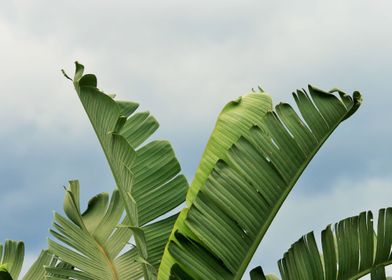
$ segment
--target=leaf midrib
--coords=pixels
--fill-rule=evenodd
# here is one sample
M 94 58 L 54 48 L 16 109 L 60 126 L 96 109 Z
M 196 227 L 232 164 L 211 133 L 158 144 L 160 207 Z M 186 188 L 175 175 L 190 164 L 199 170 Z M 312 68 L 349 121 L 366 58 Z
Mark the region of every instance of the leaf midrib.
M 105 249 L 103 245 L 94 237 L 93 237 L 96 243 L 99 250 L 100 250 L 104 257 L 112 273 L 113 278 L 111 279 L 115 280 L 119 280 L 119 278 L 117 270 L 116 271 L 115 266 L 108 253 Z
M 320 142 L 316 148 L 310 156 L 304 163 L 291 181 L 289 185 L 290 187 L 283 194 L 276 205 L 273 209 L 272 213 L 267 220 L 267 221 L 262 228 L 256 238 L 245 257 L 244 260 L 234 276 L 233 280 L 239 280 L 243 275 L 249 263 L 253 256 L 261 241 L 279 210 L 283 204 L 283 203 L 303 172 L 304 172 L 307 166 L 317 153 L 318 151 L 329 137 L 342 122 L 346 115 L 350 113 L 351 108 L 346 108 L 347 112 L 341 117 L 337 123 L 323 139 Z
M 369 268 L 362 271 L 357 274 L 352 276 L 353 277 L 348 278 L 348 280 L 354 280 L 359 279 L 364 276 L 372 272 L 374 269 L 382 267 L 385 267 L 391 264 L 392 264 L 392 259 L 391 259 L 384 262 L 374 265 Z M 339 277 L 339 274 L 338 275 Z
M 118 187 L 119 183 L 118 185 L 119 180 L 115 174 L 114 169 L 111 163 L 110 157 L 108 152 L 103 144 L 103 142 L 100 137 L 97 137 L 100 144 L 107 160 L 107 162 L 109 166 L 115 180 L 117 187 L 118 191 L 119 189 L 120 196 L 124 203 L 124 208 L 127 215 L 128 215 L 131 221 L 131 214 L 129 208 L 127 204 L 127 200 L 125 199 L 126 195 L 125 191 L 120 187 Z M 90 114 L 83 102 L 81 102 L 84 109 L 87 115 L 96 135 L 98 136 L 99 134 Z M 150 280 L 149 274 L 147 271 L 146 263 L 142 265 L 143 270 L 143 274 L 146 280 Z M 141 246 L 139 239 L 135 237 L 135 244 L 138 250 L 139 254 L 139 256 L 142 255 Z M 80 92 L 81 88 L 79 84 L 79 92 L 76 88 L 80 99 Z M 118 111 L 119 116 L 122 115 Z M 133 226 L 137 226 L 139 225 L 135 225 Z

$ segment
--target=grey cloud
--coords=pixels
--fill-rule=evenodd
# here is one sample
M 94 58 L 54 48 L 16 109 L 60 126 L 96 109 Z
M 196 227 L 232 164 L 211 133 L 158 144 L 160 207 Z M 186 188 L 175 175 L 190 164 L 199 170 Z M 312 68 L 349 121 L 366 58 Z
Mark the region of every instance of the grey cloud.
M 40 250 L 36 247 L 45 243 L 52 218 L 52 211 L 55 210 L 62 213 L 62 206 L 64 191 L 63 186 L 67 184 L 67 180 L 74 179 L 79 179 L 81 183 L 83 205 L 87 205 L 87 200 L 97 193 L 104 191 L 112 191 L 114 183 L 110 176 L 110 172 L 96 139 L 88 135 L 83 137 L 88 143 L 81 141 L 66 141 L 71 139 L 65 135 L 57 134 L 48 141 L 31 137 L 30 130 L 24 129 L 25 137 L 21 138 L 11 134 L 8 138 L 4 138 L 0 140 L 1 152 L 0 175 L 2 179 L 0 183 L 2 194 L 0 198 L 0 207 L 2 214 L 2 227 L 0 233 L 0 240 L 9 239 L 20 239 L 26 241 L 26 247 L 30 250 Z M 18 139 L 16 142 L 11 139 Z
M 155 137 L 171 140 L 186 174 L 191 179 L 219 111 L 226 102 L 261 84 L 273 97 L 276 103 L 282 100 L 293 103 L 289 93 L 296 88 L 305 87 L 308 82 L 325 89 L 340 86 L 346 91 L 361 90 L 364 95 L 364 105 L 356 115 L 341 126 L 319 153 L 299 182 L 298 193 L 312 200 L 321 192 L 327 194 L 339 179 L 355 179 L 360 181 L 370 177 L 381 177 L 390 172 L 390 142 L 392 132 L 387 120 L 391 119 L 390 71 L 392 63 L 390 30 L 392 19 L 388 14 L 392 4 L 388 1 L 304 1 L 202 1 L 195 2 L 173 1 L 136 2 L 132 1 L 71 1 L 59 2 L 41 0 L 28 3 L 24 1 L 6 1 L 0 5 L 0 31 L 2 35 L 0 75 L 0 122 L 1 188 L 0 211 L 15 214 L 6 218 L 6 227 L 1 228 L 0 237 L 24 238 L 37 249 L 46 237 L 52 209 L 61 210 L 62 194 L 61 185 L 71 178 L 81 178 L 84 200 L 97 192 L 111 189 L 113 183 L 99 147 L 70 83 L 63 78 L 59 70 L 64 67 L 72 76 L 73 60 L 78 59 L 86 65 L 87 71 L 97 73 L 101 89 L 117 93 L 119 98 L 139 101 L 143 110 L 149 109 L 161 123 L 161 128 Z M 22 231 L 20 219 L 31 224 L 32 232 Z M 38 223 L 35 217 L 44 217 Z

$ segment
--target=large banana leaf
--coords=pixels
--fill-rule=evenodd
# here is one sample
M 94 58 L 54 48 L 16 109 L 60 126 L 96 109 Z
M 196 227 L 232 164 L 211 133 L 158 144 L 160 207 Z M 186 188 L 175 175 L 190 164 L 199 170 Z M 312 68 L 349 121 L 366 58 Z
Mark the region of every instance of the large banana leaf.
M 164 248 L 171 230 L 158 230 L 157 226 L 150 225 L 149 228 L 143 228 L 145 224 L 167 217 L 167 213 L 184 201 L 188 184 L 184 176 L 180 172 L 180 166 L 175 156 L 171 145 L 166 141 L 154 141 L 141 146 L 152 134 L 158 127 L 157 121 L 147 112 L 134 113 L 139 105 L 133 102 L 117 101 L 111 96 L 104 93 L 97 88 L 97 81 L 95 76 L 91 74 L 83 75 L 84 69 L 83 65 L 76 63 L 76 72 L 73 80 L 76 91 L 97 135 L 107 159 L 116 183 L 119 196 L 123 202 L 127 218 L 127 225 L 132 231 L 136 245 L 136 251 L 132 251 L 132 255 L 136 255 L 142 266 L 145 279 L 151 279 L 156 277 L 156 270 L 161 259 L 155 251 L 149 252 L 153 248 Z M 158 222 L 161 227 L 167 229 L 173 226 L 173 217 Z M 154 236 L 154 242 L 161 242 L 150 244 L 151 236 Z
M 354 113 L 360 105 L 361 95 L 356 91 L 353 98 L 339 91 L 340 98 L 331 93 L 309 86 L 309 95 L 303 90 L 293 94 L 302 116 L 302 120 L 290 105 L 282 103 L 276 106 L 274 111 L 270 110 L 264 113 L 261 108 L 257 114 L 252 114 L 248 122 L 244 122 L 242 118 L 230 118 L 226 127 L 231 127 L 233 134 L 240 135 L 239 139 L 231 138 L 233 145 L 227 145 L 228 151 L 223 156 L 219 155 L 214 159 L 215 163 L 212 169 L 200 165 L 196 177 L 203 173 L 202 179 L 195 178 L 190 188 L 191 198 L 188 202 L 188 208 L 182 211 L 174 227 L 169 241 L 166 247 L 158 275 L 159 279 L 180 278 L 186 274 L 187 278 L 202 279 L 240 279 L 257 247 L 284 200 L 307 165 L 324 142 L 340 123 Z M 273 108 L 270 99 L 261 91 L 264 101 L 263 108 Z M 239 100 L 231 110 L 241 112 L 244 108 Z M 211 139 L 202 160 L 209 155 Z M 222 124 L 218 123 L 211 140 Z M 216 146 L 225 139 L 216 138 Z
M 313 232 L 307 234 L 294 243 L 288 251 L 278 263 L 281 276 L 283 280 L 311 280 L 315 279 L 326 280 L 352 280 L 361 278 L 365 275 L 370 274 L 372 280 L 383 280 L 387 279 L 385 275 L 385 266 L 392 264 L 392 257 L 391 253 L 392 245 L 392 208 L 388 208 L 379 210 L 377 233 L 375 233 L 373 226 L 373 216 L 371 211 L 361 213 L 357 216 L 347 218 L 337 223 L 333 227 L 329 225 L 322 231 L 321 236 L 322 251 L 319 253 L 318 247 Z M 253 271 L 254 279 L 265 280 L 264 275 L 260 267 Z M 259 278 L 255 278 L 257 273 Z
M 20 273 L 23 264 L 24 254 L 24 243 L 20 241 L 6 240 L 4 246 L 0 242 L 0 279 L 3 280 L 13 279 L 17 279 Z
M 48 241 L 50 251 L 63 261 L 76 268 L 76 271 L 70 267 L 52 267 L 46 269 L 51 274 L 53 279 L 60 277 L 72 277 L 76 279 L 106 280 L 111 279 L 136 279 L 140 278 L 142 271 L 140 265 L 135 262 L 137 256 L 135 253 L 133 260 L 129 265 L 134 267 L 132 274 L 127 267 L 121 266 L 121 258 L 125 257 L 120 255 L 121 251 L 125 248 L 132 233 L 126 228 L 117 228 L 123 212 L 123 204 L 120 198 L 117 190 L 113 191 L 110 202 L 108 193 L 101 193 L 97 195 L 90 200 L 86 211 L 81 213 L 79 197 L 79 185 L 78 181 L 70 181 L 69 186 L 66 191 L 64 202 L 64 211 L 67 218 L 55 213 L 53 225 L 54 229 L 50 231 L 53 236 L 65 245 L 60 244 L 50 239 Z
M 54 230 L 51 230 L 52 235 L 64 244 L 63 245 L 51 240 L 48 241 L 50 251 L 67 264 L 67 266 L 51 265 L 45 269 L 48 274 L 47 279 L 54 279 L 71 277 L 73 279 L 107 280 L 112 279 L 140 279 L 143 275 L 143 265 L 147 262 L 139 256 L 136 248 L 123 252 L 131 236 L 127 217 L 122 224 L 118 225 L 124 209 L 118 190 L 114 191 L 110 200 L 107 193 L 101 193 L 90 200 L 86 211 L 81 214 L 79 198 L 79 185 L 77 181 L 70 181 L 70 185 L 66 192 L 64 204 L 64 211 L 67 218 L 55 213 Z M 142 227 L 146 248 L 149 253 L 147 261 L 153 267 L 158 267 L 167 240 L 177 216 L 175 215 Z

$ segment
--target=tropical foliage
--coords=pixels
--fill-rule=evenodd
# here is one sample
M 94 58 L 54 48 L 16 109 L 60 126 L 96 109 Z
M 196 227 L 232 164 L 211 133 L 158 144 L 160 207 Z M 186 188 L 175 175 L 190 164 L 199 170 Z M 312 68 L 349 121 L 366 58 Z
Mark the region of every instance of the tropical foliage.
M 239 279 L 244 272 L 252 256 L 280 207 L 302 172 L 319 148 L 338 125 L 356 111 L 360 103 L 360 93 L 355 93 L 353 99 L 340 91 L 342 101 L 330 94 L 309 86 L 310 97 L 305 91 L 299 91 L 293 95 L 304 120 L 303 122 L 289 104 L 278 104 L 273 112 L 271 99 L 263 99 L 264 110 L 250 110 L 248 126 L 241 119 L 227 116 L 238 112 L 224 110 L 208 144 L 195 178 L 188 194 L 188 207 L 181 212 L 166 248 L 159 273 L 162 279 L 169 279 L 172 268 L 176 265 L 175 271 L 197 279 L 206 279 L 212 276 L 213 279 Z M 221 141 L 229 142 L 227 151 L 222 157 L 214 147 Z M 217 154 L 213 170 L 206 170 L 204 162 L 213 158 L 210 154 Z M 228 134 L 229 130 L 225 131 L 224 126 L 231 128 L 230 132 L 234 137 L 229 140 L 215 133 Z M 234 125 L 229 124 L 230 120 L 243 125 L 239 129 Z M 263 93 L 256 93 L 252 95 L 267 96 Z
M 284 256 L 278 263 L 282 279 L 357 279 L 370 273 L 372 279 L 386 279 L 385 272 L 385 267 L 392 263 L 391 249 L 392 243 L 392 208 L 379 209 L 377 229 L 377 235 L 374 231 L 373 224 L 373 215 L 371 211 L 361 213 L 357 216 L 347 218 L 335 224 L 332 228 L 331 224 L 322 231 L 321 236 L 322 251 L 320 253 L 313 232 L 308 233 L 294 243 Z M 253 279 L 267 279 L 272 276 L 265 277 L 262 268 L 257 266 L 251 273 Z
M 306 167 L 322 145 L 338 126 L 358 109 L 361 103 L 361 95 L 355 91 L 352 97 L 339 90 L 326 92 L 309 85 L 308 91 L 300 90 L 293 94 L 297 109 L 283 102 L 274 107 L 270 96 L 262 90 L 245 95 L 227 104 L 222 111 L 206 147 L 192 183 L 189 187 L 171 146 L 167 141 L 149 140 L 159 126 L 154 117 L 147 112 L 137 112 L 138 103 L 118 100 L 98 89 L 96 76 L 84 73 L 84 67 L 77 62 L 75 74 L 71 80 L 101 145 L 117 185 L 111 196 L 103 192 L 91 198 L 85 211 L 81 210 L 79 181 L 71 181 L 65 191 L 64 208 L 65 216 L 55 213 L 47 250 L 43 251 L 23 279 L 80 279 L 84 280 L 133 279 L 241 279 L 254 253 L 282 204 Z M 312 232 L 295 243 L 278 263 L 282 279 L 356 279 L 370 272 L 372 279 L 386 279 L 384 267 L 391 263 L 392 225 L 392 209 L 380 209 L 376 235 L 374 231 L 372 215 L 369 211 L 341 221 L 333 227 L 329 226 L 322 232 L 322 249 L 320 253 Z M 0 279 L 17 279 L 22 266 L 24 249 L 22 242 L 6 241 L 3 254 L 0 246 Z M 251 271 L 251 279 L 279 279 L 272 275 L 265 276 L 260 266 Z M 173 210 L 184 202 L 186 207 L 179 213 L 173 215 Z

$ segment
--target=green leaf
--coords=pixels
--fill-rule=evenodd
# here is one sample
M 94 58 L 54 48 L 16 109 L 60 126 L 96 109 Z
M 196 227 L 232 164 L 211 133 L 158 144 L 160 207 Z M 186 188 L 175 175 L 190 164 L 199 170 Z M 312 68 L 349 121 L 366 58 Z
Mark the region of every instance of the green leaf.
M 379 267 L 377 268 L 372 271 L 371 272 L 371 280 L 386 280 L 385 267 Z
M 259 266 L 255 268 L 250 271 L 250 276 L 251 280 L 266 280 L 266 278 L 262 269 L 261 266 Z
M 250 271 L 250 276 L 251 280 L 278 280 L 280 279 L 276 276 L 271 274 L 265 276 L 262 268 L 260 267 L 262 266 L 258 266 Z
M 253 93 L 240 97 L 236 100 L 229 102 L 223 109 L 218 118 L 214 129 L 205 149 L 191 186 L 187 194 L 187 205 L 190 206 L 199 190 L 203 190 L 205 187 L 205 181 L 211 173 L 218 160 L 227 158 L 227 150 L 244 134 L 253 126 L 257 125 L 261 125 L 262 118 L 267 112 L 272 110 L 272 103 L 271 98 L 269 95 L 261 93 Z
M 391 253 L 392 245 L 392 208 L 388 208 L 379 210 L 377 232 L 375 233 L 373 227 L 373 216 L 370 211 L 361 213 L 357 216 L 350 217 L 340 221 L 333 226 L 329 225 L 321 234 L 322 251 L 319 252 L 313 232 L 308 233 L 294 243 L 284 256 L 278 263 L 282 279 L 298 279 L 309 280 L 314 279 L 327 280 L 334 279 L 349 280 L 358 279 L 370 273 L 372 280 L 378 280 L 387 279 L 385 275 L 385 266 L 392 264 L 392 257 Z
M 188 208 L 182 211 L 174 227 L 163 257 L 158 279 L 169 279 L 173 267 L 176 263 L 183 271 L 195 279 L 240 279 L 265 233 L 283 202 L 305 168 L 324 142 L 340 123 L 357 110 L 361 102 L 361 95 L 356 91 L 353 98 L 339 91 L 340 99 L 332 93 L 324 92 L 309 85 L 309 94 L 304 91 L 298 91 L 293 95 L 302 116 L 302 120 L 290 105 L 282 103 L 276 106 L 274 111 L 265 108 L 272 108 L 271 100 L 263 93 L 259 93 L 259 106 L 248 108 L 242 105 L 241 100 L 247 100 L 246 96 L 239 100 L 230 113 L 230 117 L 225 120 L 226 131 L 237 134 L 229 140 L 223 137 L 229 132 L 219 133 L 221 125 L 219 121 L 210 139 L 196 175 L 199 179 L 195 179 L 189 190 Z M 209 161 L 211 147 L 215 140 L 214 148 L 226 141 L 227 153 L 224 148 L 213 160 Z M 223 109 L 220 119 L 228 113 Z M 245 120 L 238 116 L 249 115 Z M 318 269 L 317 263 L 313 269 Z
M 17 279 L 20 273 L 23 264 L 24 256 L 24 243 L 21 241 L 6 240 L 4 246 L 0 242 L 0 266 L 1 268 L 0 279 Z
M 40 254 L 36 261 L 34 262 L 28 271 L 23 278 L 23 280 L 45 280 L 45 274 L 46 274 L 45 270 L 45 266 L 55 266 L 57 262 L 57 257 L 56 257 L 48 251 L 47 250 L 43 250 Z
M 46 272 L 50 275 L 49 279 L 63 278 L 104 280 L 113 279 L 138 279 L 143 276 L 143 265 L 151 266 L 153 272 L 159 266 L 165 245 L 177 216 L 175 215 L 139 228 L 132 227 L 132 231 L 129 228 L 127 217 L 118 227 L 123 211 L 123 206 L 118 190 L 114 191 L 109 203 L 108 193 L 98 194 L 89 201 L 86 211 L 81 214 L 79 198 L 79 181 L 71 181 L 66 191 L 64 202 L 64 208 L 67 218 L 56 213 L 51 233 L 59 242 L 49 240 L 49 250 L 69 266 L 56 266 L 52 264 L 46 267 Z M 141 258 L 135 247 L 122 254 L 133 232 L 140 235 L 146 245 L 146 249 L 149 254 L 147 259 Z M 156 272 L 152 275 L 156 277 Z
M 107 193 L 101 193 L 91 199 L 85 212 L 81 214 L 79 196 L 79 185 L 78 181 L 70 181 L 69 186 L 66 191 L 64 202 L 64 211 L 67 218 L 55 213 L 54 217 L 53 228 L 50 232 L 61 244 L 49 239 L 49 248 L 50 252 L 57 256 L 61 261 L 66 262 L 70 266 L 63 266 L 49 267 L 45 270 L 53 277 L 72 277 L 75 279 L 92 279 L 96 280 L 121 279 L 138 279 L 134 275 L 142 276 L 137 273 L 137 267 L 132 273 L 117 267 L 116 260 L 121 257 L 120 253 L 125 247 L 131 235 L 131 231 L 126 228 L 117 228 L 123 212 L 123 204 L 119 196 L 118 190 L 113 191 L 110 201 Z
M 146 262 L 142 264 L 145 278 L 150 279 L 155 278 L 156 268 L 148 261 L 150 258 L 148 250 L 149 245 L 145 235 L 143 225 L 166 216 L 168 212 L 183 202 L 188 185 L 184 176 L 180 173 L 181 169 L 170 144 L 166 141 L 153 141 L 145 145 L 141 146 L 154 132 L 159 126 L 155 118 L 147 112 L 135 112 L 139 104 L 133 102 L 117 101 L 97 88 L 97 78 L 91 74 L 83 75 L 84 69 L 83 65 L 76 63 L 76 68 L 74 80 L 74 85 L 83 106 L 97 135 L 107 159 L 115 180 L 119 194 L 124 205 L 130 227 L 134 229 L 139 228 L 137 232 L 133 231 L 137 250 L 137 255 Z M 75 223 L 79 223 L 76 218 L 71 218 Z M 167 242 L 162 238 L 162 247 Z
M 10 274 L 7 269 L 7 266 L 3 265 L 0 265 L 0 280 L 13 280 Z

